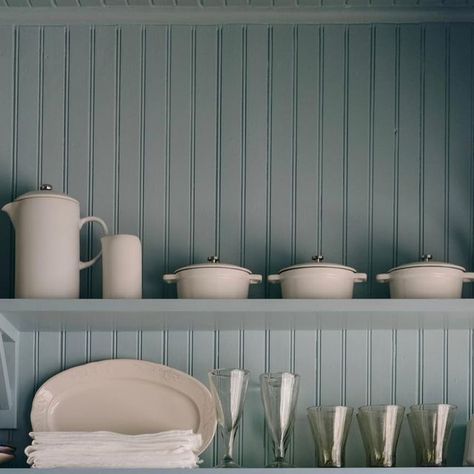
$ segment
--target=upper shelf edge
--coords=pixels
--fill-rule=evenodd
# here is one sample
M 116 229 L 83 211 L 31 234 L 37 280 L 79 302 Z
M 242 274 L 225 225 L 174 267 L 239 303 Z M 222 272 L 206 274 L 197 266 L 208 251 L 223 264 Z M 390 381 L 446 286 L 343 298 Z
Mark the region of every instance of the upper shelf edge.
M 345 300 L 301 300 L 279 299 L 217 300 L 161 299 L 126 300 L 84 300 L 2 299 L 0 303 L 0 330 L 3 318 L 18 331 L 82 331 L 86 330 L 101 331 L 115 330 L 119 331 L 204 330 L 331 330 L 348 329 L 352 330 L 379 329 L 474 329 L 474 299 L 424 300 L 361 299 Z
M 301 6 L 300 0 L 290 0 L 283 6 L 260 6 L 246 5 L 232 6 L 232 2 L 226 2 L 227 5 L 203 6 L 200 0 L 193 0 L 185 6 L 181 6 L 174 0 L 175 6 L 151 4 L 147 6 L 139 5 L 130 5 L 108 6 L 105 2 L 100 6 L 56 6 L 59 0 L 43 0 L 47 6 L 36 7 L 26 6 L 22 7 L 6 6 L 0 7 L 0 24 L 21 25 L 66 25 L 85 24 L 90 25 L 151 24 L 170 25 L 174 24 L 187 25 L 260 24 L 362 24 L 383 23 L 474 22 L 474 6 L 435 6 L 427 7 L 421 6 L 405 7 L 347 6 L 331 7 L 307 5 Z M 83 0 L 71 0 L 75 3 L 81 5 Z M 130 0 L 122 0 L 126 4 Z

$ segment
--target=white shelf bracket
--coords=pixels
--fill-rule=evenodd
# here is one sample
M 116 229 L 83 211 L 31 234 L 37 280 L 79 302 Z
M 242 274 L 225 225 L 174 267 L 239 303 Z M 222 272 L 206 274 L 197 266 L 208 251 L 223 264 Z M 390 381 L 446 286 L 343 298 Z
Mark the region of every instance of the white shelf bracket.
M 17 386 L 18 364 L 18 350 L 19 334 L 4 317 L 0 313 L 0 429 L 9 429 L 16 428 L 17 420 Z

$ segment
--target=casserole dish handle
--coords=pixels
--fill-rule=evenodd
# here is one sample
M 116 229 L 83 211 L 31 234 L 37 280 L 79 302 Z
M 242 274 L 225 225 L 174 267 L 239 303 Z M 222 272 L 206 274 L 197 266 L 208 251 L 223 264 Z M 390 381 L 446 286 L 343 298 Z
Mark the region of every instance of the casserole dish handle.
M 169 284 L 174 283 L 178 280 L 178 276 L 175 274 L 166 274 L 164 275 L 163 276 L 163 280 L 167 283 Z
M 269 275 L 267 278 L 268 282 L 273 284 L 280 283 L 280 276 L 279 274 L 275 274 L 273 275 Z
M 474 272 L 465 272 L 463 276 L 463 282 L 470 282 L 474 281 Z
M 261 283 L 262 279 L 262 275 L 252 274 L 250 275 L 249 276 L 249 283 L 252 284 L 256 284 Z
M 380 274 L 376 275 L 376 280 L 381 283 L 385 283 L 389 281 L 390 279 L 390 275 L 386 273 L 384 274 Z
M 354 282 L 358 283 L 362 282 L 366 282 L 367 280 L 367 274 L 365 273 L 356 273 L 353 275 L 354 281 Z

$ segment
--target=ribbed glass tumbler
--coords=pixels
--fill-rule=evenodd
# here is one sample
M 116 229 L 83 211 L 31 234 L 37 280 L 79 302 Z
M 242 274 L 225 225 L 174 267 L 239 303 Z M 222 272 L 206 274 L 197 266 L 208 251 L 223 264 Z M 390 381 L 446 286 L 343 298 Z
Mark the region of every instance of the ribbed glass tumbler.
M 345 447 L 349 430 L 351 424 L 353 411 L 352 407 L 342 406 L 315 406 L 307 408 L 307 413 L 317 453 L 317 463 L 319 467 L 344 467 L 345 463 Z
M 272 440 L 275 460 L 266 467 L 282 468 L 293 466 L 285 461 L 285 456 L 294 421 L 295 411 L 299 388 L 300 377 L 296 374 L 284 372 L 282 373 L 265 373 L 260 376 L 260 386 L 266 421 Z
M 225 453 L 222 462 L 215 467 L 222 468 L 236 468 L 240 467 L 233 459 L 234 440 L 238 429 L 239 423 L 242 413 L 250 374 L 248 370 L 235 369 L 215 369 L 208 373 L 211 391 L 216 406 L 217 420 L 224 443 L 225 447 Z
M 370 467 L 394 467 L 396 463 L 396 451 L 401 427 L 404 415 L 404 407 L 396 405 L 372 405 L 368 406 L 360 407 L 357 414 L 357 418 L 364 446 L 366 452 L 367 464 Z
M 453 405 L 445 404 L 424 404 L 411 406 L 411 411 L 407 416 L 415 446 L 417 467 L 439 467 L 446 466 L 447 451 L 454 421 L 457 407 Z

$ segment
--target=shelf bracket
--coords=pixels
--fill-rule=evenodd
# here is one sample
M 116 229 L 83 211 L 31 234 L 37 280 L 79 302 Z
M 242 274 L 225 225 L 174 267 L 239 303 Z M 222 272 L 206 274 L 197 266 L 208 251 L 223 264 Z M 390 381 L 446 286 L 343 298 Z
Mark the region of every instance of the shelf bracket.
M 17 420 L 17 390 L 19 333 L 8 321 L 4 316 L 0 314 L 0 429 L 9 429 L 16 428 Z

